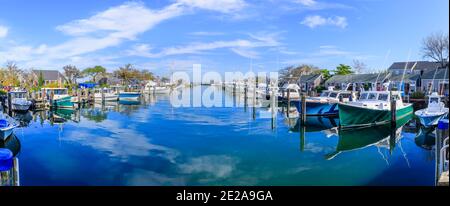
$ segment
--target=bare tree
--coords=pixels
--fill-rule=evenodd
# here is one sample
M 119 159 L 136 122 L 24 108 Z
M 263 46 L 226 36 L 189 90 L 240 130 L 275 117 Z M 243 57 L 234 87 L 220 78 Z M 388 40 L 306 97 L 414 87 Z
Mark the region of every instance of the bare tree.
M 64 74 L 69 82 L 69 84 L 76 84 L 76 79 L 82 77 L 82 74 L 80 70 L 75 66 L 71 65 L 67 65 L 63 67 L 64 73 Z
M 423 40 L 422 53 L 424 58 L 430 58 L 438 62 L 440 62 L 441 66 L 441 67 L 445 67 L 448 61 L 449 57 L 449 38 L 448 33 L 446 34 L 442 32 L 435 32 L 437 33 L 433 33 L 427 37 Z
M 359 60 L 355 59 L 354 61 L 353 59 L 353 68 L 356 72 L 357 73 L 361 73 L 366 70 L 367 70 L 367 67 L 365 63 Z

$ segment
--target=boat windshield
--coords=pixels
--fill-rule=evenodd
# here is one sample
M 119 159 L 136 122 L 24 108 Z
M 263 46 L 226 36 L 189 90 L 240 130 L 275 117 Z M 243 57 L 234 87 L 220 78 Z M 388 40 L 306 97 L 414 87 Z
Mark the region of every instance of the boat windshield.
M 367 99 L 368 93 L 362 93 L 360 97 L 359 98 L 360 100 L 364 100 Z
M 368 98 L 368 100 L 376 100 L 377 98 L 377 94 L 375 93 L 369 93 Z
M 321 95 L 321 97 L 328 97 L 329 96 L 329 92 L 323 92 Z
M 439 98 L 433 97 L 432 99 L 431 97 L 429 103 L 438 103 L 439 102 Z
M 339 93 L 333 92 L 331 93 L 330 93 L 329 97 L 336 98 L 338 94 Z
M 63 95 L 67 94 L 67 90 L 60 90 L 56 89 L 55 91 L 54 89 L 54 94 L 57 95 Z
M 351 94 L 349 93 L 341 93 L 340 96 L 342 96 L 344 98 L 350 98 Z
M 388 101 L 388 94 L 380 94 L 379 93 L 378 100 L 383 101 Z

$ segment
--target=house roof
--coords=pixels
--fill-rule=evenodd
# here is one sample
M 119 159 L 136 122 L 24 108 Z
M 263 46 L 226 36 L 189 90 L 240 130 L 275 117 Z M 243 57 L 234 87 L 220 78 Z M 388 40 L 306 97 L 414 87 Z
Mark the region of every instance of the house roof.
M 448 67 L 445 69 L 431 70 L 427 72 L 426 72 L 422 75 L 422 79 L 446 79 L 448 80 L 449 73 L 449 69 Z
M 383 73 L 361 74 L 337 75 L 336 75 L 332 77 L 326 82 L 327 84 L 332 83 L 362 83 L 366 83 L 385 82 L 385 80 L 396 81 L 402 81 L 403 75 L 403 73 L 398 75 L 392 72 L 381 72 Z M 418 80 L 420 78 L 420 74 L 405 74 L 404 79 L 414 81 Z
M 405 68 L 411 70 L 414 66 L 414 70 L 429 70 L 433 69 L 433 70 L 441 66 L 440 62 L 421 61 L 414 62 L 410 61 L 412 62 L 394 62 L 388 69 L 389 71 L 394 70 L 401 70 L 405 69 Z
M 299 80 L 297 81 L 300 83 L 314 83 L 314 81 L 315 81 L 323 75 L 319 74 L 312 74 L 310 75 L 304 75 L 300 76 Z
M 62 75 L 59 71 L 55 70 L 33 70 L 32 72 L 37 76 L 39 76 L 41 72 L 42 73 L 44 80 L 58 80 L 60 78 L 65 79 L 64 75 Z

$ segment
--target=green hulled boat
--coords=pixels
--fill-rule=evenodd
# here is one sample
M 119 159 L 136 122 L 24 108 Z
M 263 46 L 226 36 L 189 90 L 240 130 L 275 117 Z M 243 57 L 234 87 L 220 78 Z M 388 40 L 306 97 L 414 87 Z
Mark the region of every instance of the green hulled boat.
M 52 106 L 56 108 L 73 108 L 74 104 L 72 101 L 72 96 L 68 95 L 68 89 L 66 88 L 42 88 L 42 90 L 48 97 L 46 98 L 50 98 L 51 95 L 53 95 L 53 104 Z
M 391 96 L 395 99 L 396 103 L 396 120 L 398 121 L 405 118 L 409 116 L 413 113 L 413 109 L 412 104 L 404 104 L 398 91 L 368 91 L 366 92 L 362 92 L 359 99 L 356 102 L 342 103 L 339 104 L 339 120 L 341 127 L 367 127 L 386 124 L 390 122 L 391 118 L 390 102 Z

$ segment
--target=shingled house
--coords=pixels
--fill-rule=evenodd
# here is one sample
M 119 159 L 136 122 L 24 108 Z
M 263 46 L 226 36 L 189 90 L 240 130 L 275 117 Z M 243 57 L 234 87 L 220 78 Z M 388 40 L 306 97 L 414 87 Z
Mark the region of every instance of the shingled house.
M 56 70 L 32 70 L 33 82 L 34 85 L 38 85 L 39 80 L 39 76 L 42 74 L 44 81 L 44 85 L 52 84 L 56 84 L 60 87 L 63 87 L 67 80 L 63 74 Z
M 403 73 L 408 74 L 417 74 L 422 75 L 427 72 L 434 70 L 433 71 L 442 66 L 440 62 L 420 61 L 414 61 L 416 62 L 410 61 L 412 62 L 395 62 L 388 68 L 388 72 L 390 72 L 394 75 L 403 75 Z
M 300 87 L 302 91 L 306 92 L 307 91 L 313 91 L 318 87 L 320 86 L 323 80 L 323 75 L 321 74 L 312 74 L 308 75 L 304 75 L 300 76 L 297 82 Z

